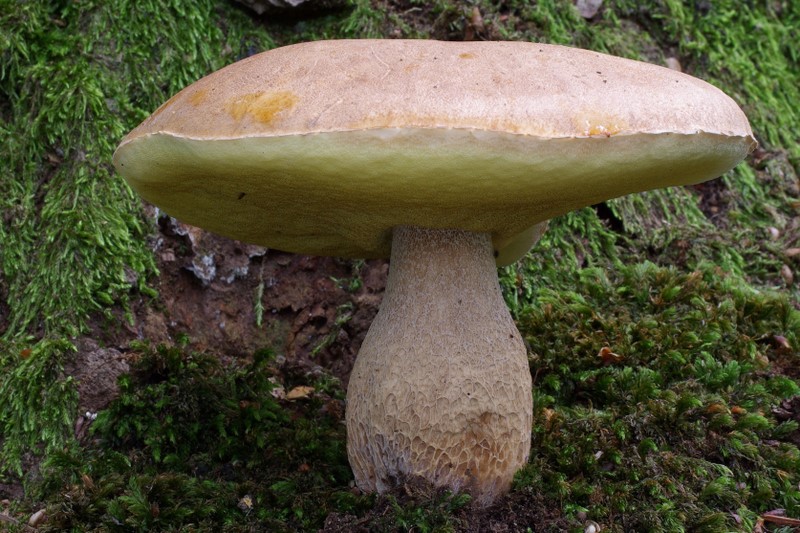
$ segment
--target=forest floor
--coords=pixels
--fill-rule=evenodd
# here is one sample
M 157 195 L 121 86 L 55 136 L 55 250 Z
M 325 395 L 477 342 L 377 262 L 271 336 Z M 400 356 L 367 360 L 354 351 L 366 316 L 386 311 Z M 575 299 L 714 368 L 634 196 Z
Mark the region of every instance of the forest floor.
M 0 352 L 0 530 L 21 531 L 708 531 L 800 531 L 800 112 L 800 57 L 794 44 L 800 36 L 800 6 L 790 1 L 755 7 L 731 0 L 716 2 L 605 1 L 596 12 L 581 11 L 569 1 L 361 1 L 318 12 L 260 17 L 225 1 L 139 0 L 22 3 L 0 0 L 0 167 Z M 707 184 L 622 198 L 559 217 L 527 258 L 499 271 L 505 298 L 526 342 L 534 385 L 533 447 L 528 465 L 517 474 L 511 493 L 489 508 L 475 507 L 468 495 L 447 493 L 410 478 L 385 495 L 363 494 L 354 486 L 345 451 L 344 400 L 351 366 L 381 300 L 389 263 L 300 256 L 225 239 L 174 220 L 137 199 L 111 170 L 110 156 L 119 139 L 172 94 L 200 76 L 260 50 L 304 40 L 353 37 L 464 40 L 531 40 L 583 47 L 675 67 L 716 84 L 737 100 L 750 118 L 761 147 L 735 170 Z

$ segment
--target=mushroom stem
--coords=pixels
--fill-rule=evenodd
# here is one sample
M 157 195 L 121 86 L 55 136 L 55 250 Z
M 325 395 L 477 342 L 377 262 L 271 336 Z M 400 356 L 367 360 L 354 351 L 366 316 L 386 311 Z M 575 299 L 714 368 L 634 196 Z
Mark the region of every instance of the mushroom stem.
M 462 231 L 398 227 L 393 232 L 390 272 L 382 305 L 364 340 L 350 378 L 347 396 L 348 455 L 358 485 L 362 490 L 384 492 L 406 476 L 420 476 L 440 487 L 469 491 L 477 503 L 487 505 L 509 489 L 514 473 L 526 463 L 530 448 L 532 413 L 531 378 L 524 344 L 501 295 L 490 235 Z

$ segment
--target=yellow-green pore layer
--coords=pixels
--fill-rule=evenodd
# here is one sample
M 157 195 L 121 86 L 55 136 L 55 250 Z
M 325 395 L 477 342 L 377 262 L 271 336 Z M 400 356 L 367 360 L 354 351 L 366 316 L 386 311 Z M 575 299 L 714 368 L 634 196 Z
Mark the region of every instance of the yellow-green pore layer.
M 513 244 L 533 226 L 565 212 L 633 192 L 699 182 L 719 176 L 739 162 L 755 144 L 746 116 L 728 96 L 705 82 L 665 68 L 577 49 L 535 43 L 358 40 L 310 42 L 272 50 L 235 63 L 202 79 L 178 93 L 124 139 L 113 157 L 118 170 L 144 198 L 180 219 L 230 237 L 296 253 L 368 258 L 389 256 L 392 227 L 407 225 L 491 233 L 503 263 L 515 261 L 522 252 Z M 512 257 L 502 257 L 506 247 L 515 249 Z

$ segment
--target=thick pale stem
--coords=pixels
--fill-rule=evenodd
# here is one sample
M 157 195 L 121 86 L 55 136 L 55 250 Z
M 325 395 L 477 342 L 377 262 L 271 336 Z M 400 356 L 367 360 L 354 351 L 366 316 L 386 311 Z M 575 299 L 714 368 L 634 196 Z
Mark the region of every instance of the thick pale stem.
M 525 464 L 529 453 L 532 416 L 531 378 L 524 345 L 501 294 L 489 235 L 452 230 L 434 230 L 404 227 L 394 230 L 389 278 L 382 305 L 363 343 L 350 378 L 347 399 L 348 456 L 360 489 L 383 492 L 405 476 L 422 476 L 437 485 L 471 492 L 478 503 L 487 504 L 508 490 L 515 471 Z

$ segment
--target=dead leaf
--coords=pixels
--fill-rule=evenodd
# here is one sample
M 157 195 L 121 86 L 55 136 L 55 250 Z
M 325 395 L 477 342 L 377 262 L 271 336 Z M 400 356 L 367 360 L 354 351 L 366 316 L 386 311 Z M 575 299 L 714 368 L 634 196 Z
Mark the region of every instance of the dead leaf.
M 623 356 L 615 353 L 608 347 L 602 347 L 598 353 L 598 357 L 600 357 L 605 365 L 608 365 L 620 362 L 625 358 Z
M 785 336 L 779 335 L 774 335 L 772 339 L 775 348 L 778 353 L 783 354 L 790 353 L 792 350 L 792 348 Z
M 295 400 L 308 398 L 314 391 L 314 387 L 308 386 L 297 386 L 290 390 L 286 395 L 286 400 Z

